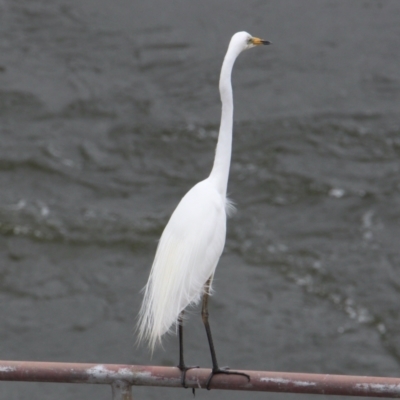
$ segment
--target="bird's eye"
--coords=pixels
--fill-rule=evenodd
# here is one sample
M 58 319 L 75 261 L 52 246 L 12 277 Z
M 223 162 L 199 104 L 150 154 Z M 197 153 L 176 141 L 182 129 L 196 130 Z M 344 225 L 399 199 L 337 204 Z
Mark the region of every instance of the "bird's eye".
M 248 37 L 247 44 L 252 44 L 253 42 L 252 43 L 252 38 L 250 37 L 249 39 Z

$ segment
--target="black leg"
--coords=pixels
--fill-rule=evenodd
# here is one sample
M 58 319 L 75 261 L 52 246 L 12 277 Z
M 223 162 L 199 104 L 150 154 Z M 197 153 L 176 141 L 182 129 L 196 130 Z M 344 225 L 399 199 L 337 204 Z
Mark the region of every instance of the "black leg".
M 208 319 L 209 315 L 208 310 L 209 288 L 211 283 L 211 278 L 206 282 L 204 292 L 202 306 L 202 319 L 205 327 L 210 349 L 213 367 L 212 366 L 212 371 L 208 379 L 206 387 L 210 391 L 210 384 L 212 379 L 214 375 L 219 374 L 231 374 L 240 375 L 246 377 L 250 382 L 250 378 L 247 374 L 235 371 L 230 371 L 229 368 L 220 368 L 218 365 L 213 341 L 210 326 Z
M 184 312 L 182 311 L 178 319 L 178 323 L 179 343 L 179 363 L 177 367 L 180 369 L 181 373 L 181 383 L 184 388 L 187 388 L 186 383 L 186 372 L 191 369 L 196 368 L 200 368 L 197 366 L 193 366 L 187 367 L 184 362 L 183 341 L 183 314 Z M 193 389 L 193 395 L 194 393 L 194 387 Z

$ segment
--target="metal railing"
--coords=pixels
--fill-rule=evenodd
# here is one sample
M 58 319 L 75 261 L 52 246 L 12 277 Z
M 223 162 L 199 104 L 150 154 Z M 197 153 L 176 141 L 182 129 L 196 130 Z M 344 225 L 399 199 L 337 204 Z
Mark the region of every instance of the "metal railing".
M 83 383 L 112 385 L 112 400 L 133 400 L 131 387 L 136 385 L 147 386 L 181 387 L 179 368 L 173 367 L 103 364 L 63 363 L 47 362 L 12 361 L 0 361 L 0 381 Z M 400 397 L 400 379 L 396 378 L 297 373 L 254 371 L 240 371 L 250 375 L 250 382 L 246 377 L 235 375 L 214 375 L 211 385 L 212 389 L 297 393 L 396 398 Z M 191 388 L 205 388 L 211 369 L 189 369 L 186 378 L 187 386 Z

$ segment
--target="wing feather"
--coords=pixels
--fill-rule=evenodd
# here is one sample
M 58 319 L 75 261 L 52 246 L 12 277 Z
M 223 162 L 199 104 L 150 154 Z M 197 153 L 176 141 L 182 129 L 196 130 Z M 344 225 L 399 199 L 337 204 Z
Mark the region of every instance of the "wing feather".
M 170 330 L 178 318 L 180 314 L 188 305 L 198 303 L 204 290 L 204 286 L 209 277 L 213 275 L 225 243 L 226 227 L 226 208 L 225 200 L 207 180 L 199 183 L 188 192 L 178 205 L 171 217 L 161 237 L 146 287 L 138 325 L 139 340 L 147 340 L 152 351 L 163 335 Z

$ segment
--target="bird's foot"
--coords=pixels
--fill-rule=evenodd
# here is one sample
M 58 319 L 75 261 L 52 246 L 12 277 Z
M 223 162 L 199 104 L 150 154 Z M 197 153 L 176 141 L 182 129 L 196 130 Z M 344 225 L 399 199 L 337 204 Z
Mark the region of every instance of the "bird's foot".
M 186 372 L 191 369 L 199 368 L 199 366 L 194 366 L 178 365 L 177 368 L 179 368 L 181 372 L 181 381 L 182 387 L 187 388 L 189 387 L 186 384 Z M 193 392 L 194 394 L 194 390 L 193 388 Z
M 206 387 L 208 391 L 210 388 L 211 381 L 213 377 L 214 376 L 218 374 L 234 375 L 238 375 L 243 376 L 247 378 L 248 382 L 250 382 L 250 376 L 247 374 L 240 372 L 236 371 L 232 371 L 228 368 L 230 367 L 221 367 L 223 368 L 215 367 L 217 368 L 213 368 L 211 373 L 207 381 Z

